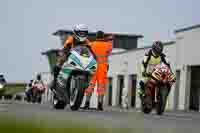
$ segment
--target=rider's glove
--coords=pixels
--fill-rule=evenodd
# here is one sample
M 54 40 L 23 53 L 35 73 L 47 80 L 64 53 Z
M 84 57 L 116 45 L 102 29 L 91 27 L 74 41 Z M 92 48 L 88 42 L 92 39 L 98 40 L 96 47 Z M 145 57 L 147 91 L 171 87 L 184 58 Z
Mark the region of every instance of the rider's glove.
M 150 77 L 151 74 L 146 72 L 142 72 L 142 76 L 145 77 Z
M 53 69 L 53 74 L 57 76 L 58 75 L 60 70 L 61 70 L 61 67 L 57 65 L 55 65 Z
M 146 72 L 142 72 L 142 76 L 145 77 L 146 77 Z

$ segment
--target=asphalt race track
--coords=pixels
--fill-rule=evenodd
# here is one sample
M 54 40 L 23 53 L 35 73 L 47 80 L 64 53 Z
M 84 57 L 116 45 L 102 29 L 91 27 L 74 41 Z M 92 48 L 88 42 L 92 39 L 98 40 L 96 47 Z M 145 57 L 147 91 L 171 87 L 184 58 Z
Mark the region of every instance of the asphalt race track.
M 117 128 L 128 128 L 131 133 L 133 129 L 138 128 L 142 129 L 146 133 L 180 133 L 200 133 L 200 113 L 196 112 L 197 113 L 185 112 L 166 112 L 163 116 L 159 116 L 154 113 L 148 115 L 144 115 L 143 113 L 135 111 L 128 111 L 110 110 L 108 109 L 102 112 L 94 111 L 86 111 L 80 110 L 73 113 L 67 106 L 65 110 L 55 110 L 49 105 L 28 104 L 24 103 L 9 103 L 5 104 L 0 104 L 0 114 L 6 113 L 7 114 L 14 115 L 20 119 L 31 119 L 38 120 L 42 118 L 46 119 L 46 118 L 50 121 L 59 120 L 63 122 L 71 120 L 82 122 L 88 124 L 88 128 L 90 125 L 90 123 L 95 123 L 98 127 Z

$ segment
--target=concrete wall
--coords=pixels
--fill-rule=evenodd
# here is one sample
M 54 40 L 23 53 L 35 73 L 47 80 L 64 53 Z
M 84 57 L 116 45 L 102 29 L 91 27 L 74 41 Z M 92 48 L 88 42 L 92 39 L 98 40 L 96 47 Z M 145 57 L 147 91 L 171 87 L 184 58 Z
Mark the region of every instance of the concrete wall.
M 177 41 L 176 39 L 177 51 L 177 63 L 181 65 L 199 65 L 200 63 L 200 56 L 199 52 L 200 46 L 200 28 L 196 28 L 188 31 L 177 33 L 176 35 Z
M 44 94 L 43 93 L 42 102 L 44 104 L 50 104 L 52 101 L 53 96 L 51 90 L 49 88 L 50 81 L 51 81 L 53 77 L 52 76 L 50 72 L 43 72 L 42 74 L 41 72 L 42 78 L 42 79 L 44 83 L 47 88 Z
M 199 52 L 200 46 L 200 37 L 199 39 L 200 33 L 200 28 L 194 28 L 196 29 L 186 30 L 188 31 L 178 32 L 176 35 L 176 62 L 178 65 L 178 67 L 176 68 L 180 69 L 181 73 L 180 78 L 179 99 L 179 110 L 189 110 L 190 97 L 191 83 L 191 66 L 196 65 L 200 65 L 200 56 Z
M 120 74 L 125 74 L 125 71 L 128 71 L 128 74 L 138 74 L 140 72 L 140 68 L 141 62 L 144 57 L 145 52 L 149 50 L 150 49 L 141 49 L 137 50 L 138 49 L 134 50 L 121 54 L 112 55 L 109 60 L 110 60 L 110 66 L 109 73 L 108 75 L 112 77 L 113 75 Z M 174 45 L 166 45 L 164 51 L 166 54 L 169 61 L 170 59 L 170 61 L 172 65 L 172 69 L 173 67 L 175 71 L 176 65 L 176 46 Z M 128 67 L 126 63 L 126 61 L 128 63 Z

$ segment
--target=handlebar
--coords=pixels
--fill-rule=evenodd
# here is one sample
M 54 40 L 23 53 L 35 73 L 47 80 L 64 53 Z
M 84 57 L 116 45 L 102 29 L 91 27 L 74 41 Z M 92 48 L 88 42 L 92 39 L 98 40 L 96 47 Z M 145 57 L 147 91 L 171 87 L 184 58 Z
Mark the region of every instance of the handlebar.
M 152 73 L 148 73 L 144 72 L 143 75 L 145 77 L 147 77 L 151 78 L 152 77 Z

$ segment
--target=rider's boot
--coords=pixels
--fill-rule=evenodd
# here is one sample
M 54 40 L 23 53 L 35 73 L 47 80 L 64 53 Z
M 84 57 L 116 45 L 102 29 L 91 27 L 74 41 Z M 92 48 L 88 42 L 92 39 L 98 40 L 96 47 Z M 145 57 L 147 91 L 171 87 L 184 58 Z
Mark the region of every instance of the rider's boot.
M 57 78 L 61 69 L 61 67 L 57 65 L 53 68 L 53 80 L 50 88 L 51 90 L 55 90 L 56 86 Z
M 98 95 L 98 105 L 97 110 L 102 111 L 103 111 L 103 103 L 104 95 L 100 95 L 99 97 Z
M 145 92 L 144 94 L 145 90 L 145 85 L 143 81 L 140 81 L 139 86 L 140 84 L 140 88 L 138 88 L 138 93 L 140 97 L 141 98 L 145 96 Z
M 90 102 L 88 101 L 86 101 L 84 107 L 81 109 L 88 110 L 90 109 Z
M 98 106 L 97 110 L 102 111 L 103 111 L 103 103 L 99 102 L 98 101 Z
M 90 103 L 91 95 L 87 95 L 86 98 L 85 104 L 83 108 L 81 109 L 89 110 L 90 108 Z

